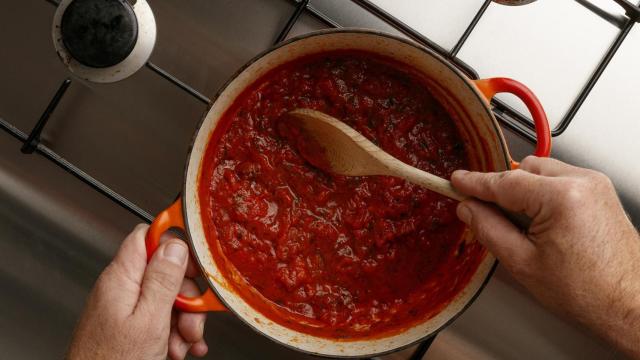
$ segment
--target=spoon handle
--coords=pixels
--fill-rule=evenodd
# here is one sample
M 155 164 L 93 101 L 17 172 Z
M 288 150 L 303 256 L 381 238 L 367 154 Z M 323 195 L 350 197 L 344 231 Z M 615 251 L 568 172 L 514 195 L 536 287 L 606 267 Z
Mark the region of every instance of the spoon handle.
M 385 165 L 390 175 L 400 177 L 410 182 L 456 200 L 463 201 L 471 197 L 460 193 L 452 186 L 450 181 L 408 165 L 394 158 L 394 161 L 388 162 L 385 161 Z M 526 215 L 509 211 L 504 209 L 500 209 L 509 220 L 522 230 L 528 230 L 531 224 L 532 220 Z
M 440 194 L 451 198 L 460 201 L 466 200 L 469 197 L 460 193 L 452 186 L 450 181 L 433 174 L 429 173 L 408 165 L 394 158 L 392 161 L 385 161 L 385 165 L 388 175 L 400 177 L 410 182 L 423 187 Z

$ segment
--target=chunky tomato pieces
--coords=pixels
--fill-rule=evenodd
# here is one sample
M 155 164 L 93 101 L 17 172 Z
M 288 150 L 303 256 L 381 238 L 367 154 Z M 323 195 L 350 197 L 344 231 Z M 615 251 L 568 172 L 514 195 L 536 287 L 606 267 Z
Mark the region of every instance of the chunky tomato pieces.
M 292 142 L 279 134 L 277 121 L 289 111 L 299 107 L 319 110 L 341 119 L 394 156 L 409 164 L 447 178 L 453 170 L 468 167 L 465 148 L 449 115 L 430 93 L 425 84 L 410 68 L 367 53 L 357 52 L 338 52 L 312 56 L 281 66 L 261 78 L 241 95 L 223 118 L 207 149 L 201 176 L 200 191 L 203 221 L 210 241 L 219 243 L 222 254 L 214 252 L 216 259 L 225 256 L 243 277 L 264 299 L 248 296 L 246 291 L 238 290 L 252 306 L 275 321 L 300 331 L 326 337 L 359 338 L 397 331 L 438 313 L 468 282 L 486 253 L 479 244 L 461 242 L 463 226 L 456 218 L 454 201 L 396 178 L 388 177 L 345 177 L 324 173 L 304 160 Z

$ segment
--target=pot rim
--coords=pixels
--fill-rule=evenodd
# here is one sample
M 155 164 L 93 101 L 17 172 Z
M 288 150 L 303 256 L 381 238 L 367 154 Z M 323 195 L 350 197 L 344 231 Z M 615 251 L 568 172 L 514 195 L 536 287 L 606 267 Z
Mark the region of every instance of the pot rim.
M 473 83 L 471 79 L 466 75 L 451 62 L 427 47 L 412 40 L 382 31 L 356 27 L 351 28 L 325 29 L 311 32 L 297 36 L 281 42 L 259 53 L 237 69 L 220 88 L 212 98 L 208 107 L 197 126 L 188 149 L 184 171 L 182 195 L 186 194 L 187 188 L 187 174 L 194 144 L 203 124 L 216 101 L 234 80 L 245 70 L 268 54 L 282 47 L 308 38 L 337 33 L 353 33 L 384 37 L 404 43 L 432 56 L 461 78 L 482 104 L 491 122 L 498 137 L 507 170 L 511 168 L 511 160 L 506 142 L 502 130 L 489 106 L 489 102 Z M 436 336 L 441 331 L 452 323 L 472 305 L 494 275 L 498 262 L 496 258 L 482 283 L 466 304 L 438 328 L 431 332 L 407 344 L 377 353 L 353 355 L 329 355 L 302 349 L 277 339 L 255 327 L 236 312 L 223 298 L 210 277 L 204 276 L 208 286 L 228 311 L 254 331 L 272 341 L 289 349 L 315 356 L 327 358 L 364 358 L 387 355 L 410 347 Z M 185 196 L 181 196 L 182 212 L 185 227 L 184 231 L 192 254 L 197 254 L 191 235 L 189 219 L 187 215 L 187 205 Z M 198 256 L 194 256 L 201 273 L 206 275 L 206 269 Z

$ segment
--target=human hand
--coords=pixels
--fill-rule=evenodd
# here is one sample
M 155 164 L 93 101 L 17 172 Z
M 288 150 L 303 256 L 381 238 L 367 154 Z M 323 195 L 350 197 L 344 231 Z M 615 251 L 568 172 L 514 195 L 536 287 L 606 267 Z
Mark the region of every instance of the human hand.
M 204 356 L 208 349 L 203 337 L 206 314 L 184 313 L 176 312 L 171 309 L 178 292 L 190 296 L 199 294 L 198 288 L 192 280 L 184 278 L 186 270 L 187 275 L 194 275 L 198 272 L 189 261 L 188 248 L 182 240 L 167 237 L 147 265 L 146 257 L 145 238 L 148 226 L 139 224 L 124 241 L 112 262 L 99 277 L 89 297 L 83 313 L 75 331 L 68 355 L 69 360 L 92 359 L 166 359 L 167 355 L 173 360 L 185 358 L 187 352 L 195 356 Z
M 454 172 L 451 183 L 461 192 L 479 199 L 463 201 L 458 207 L 457 213 L 461 220 L 470 225 L 476 236 L 500 261 L 502 265 L 542 303 L 559 313 L 581 322 L 632 356 L 640 358 L 640 237 L 623 210 L 611 181 L 604 175 L 595 171 L 575 167 L 556 160 L 529 156 L 520 165 L 520 170 L 498 173 Z M 494 203 L 509 211 L 527 214 L 532 220 L 530 228 L 525 233 L 507 220 L 501 211 L 489 203 Z

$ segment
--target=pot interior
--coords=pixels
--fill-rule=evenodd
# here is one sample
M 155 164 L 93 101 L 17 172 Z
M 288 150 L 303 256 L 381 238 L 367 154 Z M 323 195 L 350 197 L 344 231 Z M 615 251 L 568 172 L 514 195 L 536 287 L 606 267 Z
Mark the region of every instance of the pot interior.
M 320 355 L 343 357 L 363 357 L 393 351 L 416 342 L 434 333 L 448 323 L 470 303 L 488 279 L 496 260 L 487 253 L 467 286 L 437 315 L 400 333 L 365 340 L 343 341 L 318 337 L 292 330 L 272 321 L 250 306 L 234 292 L 233 287 L 222 274 L 211 254 L 202 223 L 198 193 L 198 185 L 202 160 L 209 140 L 222 116 L 244 89 L 271 69 L 300 57 L 333 50 L 359 50 L 372 52 L 407 64 L 424 74 L 433 93 L 450 112 L 464 141 L 472 169 L 483 171 L 499 171 L 508 169 L 509 159 L 501 132 L 488 107 L 488 103 L 470 81 L 445 60 L 425 49 L 408 41 L 384 34 L 361 30 L 342 29 L 312 33 L 290 41 L 256 58 L 238 73 L 221 91 L 217 99 L 204 119 L 196 135 L 187 164 L 184 197 L 185 221 L 195 254 L 211 286 L 224 304 L 251 327 L 278 342 L 302 351 Z M 464 237 L 471 242 L 472 234 L 466 230 Z

